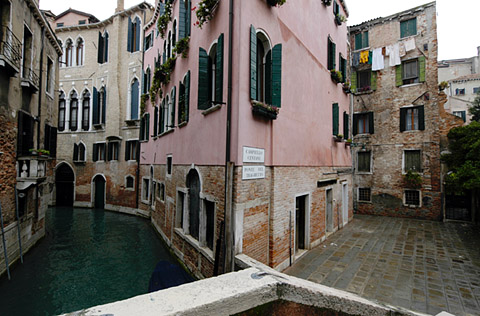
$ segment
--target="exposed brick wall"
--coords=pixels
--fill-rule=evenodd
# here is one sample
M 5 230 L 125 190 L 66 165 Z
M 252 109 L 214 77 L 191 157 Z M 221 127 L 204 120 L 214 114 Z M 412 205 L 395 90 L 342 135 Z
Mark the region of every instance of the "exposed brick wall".
M 16 173 L 16 142 L 17 124 L 9 120 L 4 116 L 0 114 L 0 152 L 4 153 L 0 155 L 0 163 L 2 167 L 0 169 L 0 200 L 4 221 L 4 225 L 6 226 L 15 220 L 15 197 Z

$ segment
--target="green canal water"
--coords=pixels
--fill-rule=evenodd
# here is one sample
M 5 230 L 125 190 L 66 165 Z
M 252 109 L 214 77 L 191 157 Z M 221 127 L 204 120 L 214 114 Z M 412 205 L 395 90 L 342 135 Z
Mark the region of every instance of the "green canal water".
M 128 298 L 148 292 L 149 279 L 157 263 L 162 260 L 178 265 L 154 230 L 149 221 L 141 218 L 99 210 L 59 207 L 48 209 L 46 216 L 46 236 L 24 256 L 24 264 L 16 264 L 12 271 L 12 278 L 9 282 L 5 275 L 0 280 L 0 316 L 55 315 Z M 189 280 L 181 280 L 183 284 Z

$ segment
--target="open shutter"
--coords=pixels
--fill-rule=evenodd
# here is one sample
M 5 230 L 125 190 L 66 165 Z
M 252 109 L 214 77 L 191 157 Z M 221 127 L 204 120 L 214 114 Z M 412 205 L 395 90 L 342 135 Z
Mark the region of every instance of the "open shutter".
M 145 114 L 146 126 L 146 131 L 145 140 L 149 140 L 150 129 L 149 124 L 150 126 L 150 114 L 148 113 Z
M 425 56 L 422 56 L 418 58 L 419 64 L 419 78 L 420 82 L 425 82 L 426 78 L 426 60 Z
M 281 107 L 281 96 L 282 74 L 282 44 L 278 44 L 273 47 L 272 52 L 272 105 L 276 107 Z
M 132 151 L 133 148 L 132 143 L 134 142 L 126 141 L 125 148 L 125 155 L 124 157 L 125 161 L 129 161 L 130 159 L 130 157 L 129 152 Z
M 223 102 L 223 70 L 224 60 L 223 56 L 224 52 L 224 34 L 222 33 L 219 37 L 217 42 L 216 51 L 216 57 L 215 80 L 215 99 L 216 103 Z
M 357 88 L 357 72 L 353 71 L 351 74 L 351 89 L 352 93 L 355 93 Z
M 256 31 L 253 25 L 251 25 L 250 30 L 250 99 L 255 100 L 257 100 L 257 42 Z
M 99 96 L 96 88 L 94 86 L 93 91 L 93 124 L 98 124 L 100 123 L 99 116 L 99 108 L 98 106 L 99 100 L 98 98 Z
M 402 71 L 402 67 L 403 65 L 401 64 L 396 66 L 396 85 L 397 87 L 403 85 Z
M 461 113 L 461 117 L 465 123 L 466 121 L 466 111 L 461 111 L 460 115 Z
M 372 71 L 371 74 L 371 88 L 373 91 L 377 90 L 377 73 L 376 71 Z
M 153 131 L 153 135 L 154 137 L 157 136 L 158 126 L 158 108 L 156 105 L 154 108 L 154 116 Z
M 138 17 L 135 19 L 136 27 L 136 41 L 135 45 L 136 51 L 140 50 L 140 39 L 141 33 L 140 35 L 141 26 L 141 22 L 139 18 Z
M 338 103 L 334 103 L 332 106 L 332 124 L 333 128 L 332 129 L 333 135 L 338 135 L 339 133 L 339 110 Z
M 418 122 L 419 130 L 425 130 L 425 123 L 424 106 L 419 106 L 418 109 Z
M 198 97 L 198 109 L 203 110 L 208 109 L 210 106 L 209 97 L 208 99 L 209 75 L 208 67 L 209 61 L 209 57 L 205 49 L 199 47 L 199 62 Z
M 331 56 L 332 60 L 331 63 L 332 61 L 332 68 L 330 69 L 336 69 L 336 44 L 332 42 L 331 41 L 332 52 Z
M 349 137 L 349 116 L 347 112 L 345 110 L 343 113 L 343 134 L 345 139 L 348 139 Z
M 186 117 L 186 121 L 190 120 L 189 119 L 189 109 L 190 91 L 190 71 L 188 71 L 186 75 L 185 82 L 185 105 Z
M 406 123 L 405 119 L 406 117 L 406 113 L 407 109 L 403 108 L 401 108 L 400 111 L 400 132 L 401 132 L 405 131 L 406 127 Z
M 105 124 L 106 122 L 106 108 L 107 94 L 107 90 L 105 86 L 104 88 L 103 99 L 102 110 L 102 114 L 101 123 Z
M 73 157 L 73 161 L 77 161 L 78 159 L 78 145 L 76 144 L 74 144 Z
M 265 103 L 271 105 L 272 103 L 272 52 L 271 50 L 266 54 L 265 67 Z
M 111 161 L 113 157 L 113 143 L 109 142 L 106 147 L 107 153 L 107 161 Z
M 353 136 L 354 136 L 358 134 L 358 114 L 353 114 Z
M 369 126 L 369 132 L 370 134 L 374 134 L 374 114 L 373 112 L 369 112 L 368 114 Z
M 179 5 L 179 24 L 178 26 L 179 30 L 179 34 L 178 35 L 180 40 L 186 37 L 186 4 L 185 0 L 180 0 Z
M 130 115 L 130 119 L 132 120 L 136 120 L 138 119 L 139 97 L 139 81 L 135 79 L 134 82 L 131 87 L 131 100 Z
M 128 31 L 127 46 L 127 50 L 128 52 L 132 52 L 132 21 L 130 17 L 128 19 Z
M 146 140 L 145 139 L 145 115 L 140 121 L 140 128 L 139 135 L 140 133 L 139 137 L 140 141 Z
M 108 49 L 109 37 L 108 33 L 105 33 L 104 40 L 104 55 L 103 62 L 108 62 Z
M 99 64 L 100 62 L 100 64 L 104 62 L 103 59 L 103 54 L 104 40 L 102 36 L 101 32 L 99 32 L 98 37 L 98 43 L 97 60 Z
M 171 98 L 172 106 L 171 119 L 170 126 L 173 128 L 175 125 L 175 121 L 176 103 L 176 86 L 174 86 Z
M 186 0 L 187 4 L 186 15 L 186 36 L 190 36 L 191 34 L 191 14 L 192 10 L 191 5 L 191 0 Z
M 93 144 L 92 159 L 94 162 L 98 160 L 97 157 L 98 159 L 98 144 Z
M 364 31 L 366 32 L 363 32 L 363 43 L 362 41 L 363 47 L 369 47 L 369 35 L 368 31 Z
M 160 114 L 160 117 L 159 122 L 160 120 L 159 130 L 158 134 L 162 134 L 164 132 L 165 114 L 165 100 L 167 99 L 164 99 L 161 104 L 160 111 L 159 116 Z
M 57 128 L 53 127 L 51 127 L 50 130 L 50 144 L 49 149 L 50 153 L 50 157 L 56 157 L 57 141 Z

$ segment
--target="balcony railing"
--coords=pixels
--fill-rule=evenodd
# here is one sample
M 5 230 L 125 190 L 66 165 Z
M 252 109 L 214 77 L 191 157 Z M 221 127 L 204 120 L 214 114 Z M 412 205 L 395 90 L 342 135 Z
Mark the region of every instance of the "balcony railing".
M 18 72 L 20 68 L 22 53 L 22 46 L 21 42 L 13 33 L 7 26 L 1 26 L 0 43 L 0 65 L 5 66 L 5 61 L 12 67 L 14 68 L 15 72 Z
M 17 180 L 34 180 L 46 177 L 46 165 L 48 157 L 23 157 L 18 160 L 18 169 Z
M 39 88 L 39 77 L 36 72 L 35 72 L 30 68 L 24 67 L 23 71 L 22 84 L 24 86 L 28 86 L 36 90 L 40 89 Z M 28 84 L 23 84 L 26 83 Z

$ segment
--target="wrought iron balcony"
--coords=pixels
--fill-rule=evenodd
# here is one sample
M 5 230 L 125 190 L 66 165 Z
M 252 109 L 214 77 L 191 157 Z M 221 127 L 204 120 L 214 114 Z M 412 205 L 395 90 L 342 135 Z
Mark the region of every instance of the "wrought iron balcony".
M 12 75 L 19 72 L 20 68 L 22 53 L 22 46 L 21 42 L 13 33 L 7 26 L 1 26 L 0 41 L 0 67 L 5 67 L 12 71 Z
M 34 90 L 38 90 L 39 88 L 39 77 L 36 72 L 35 72 L 30 68 L 24 67 L 23 70 L 22 82 L 21 85 L 25 87 L 29 87 L 33 89 Z

